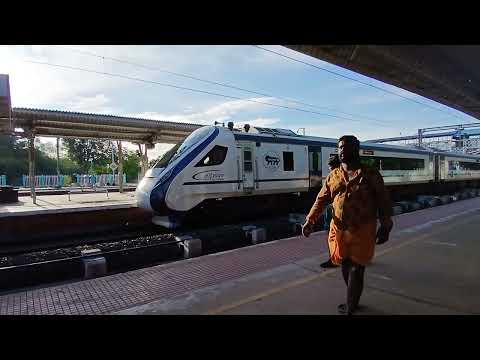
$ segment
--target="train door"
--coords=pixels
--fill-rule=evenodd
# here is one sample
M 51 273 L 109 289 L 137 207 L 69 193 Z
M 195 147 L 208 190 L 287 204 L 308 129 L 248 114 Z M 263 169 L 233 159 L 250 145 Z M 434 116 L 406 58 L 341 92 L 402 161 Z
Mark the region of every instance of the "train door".
M 243 145 L 238 147 L 240 155 L 240 161 L 241 179 L 243 184 L 243 188 L 245 192 L 250 192 L 253 190 L 255 183 L 254 165 L 253 146 L 249 145 Z
M 444 165 L 445 157 L 446 156 L 434 155 L 434 176 L 435 182 L 438 182 L 440 180 L 441 176 L 441 170 Z
M 434 167 L 433 165 L 434 171 L 434 181 L 437 182 L 439 177 L 439 173 L 438 175 L 439 169 L 439 156 L 437 155 L 433 155 Z
M 442 173 L 444 173 L 445 165 L 445 157 L 444 155 L 440 155 L 439 158 L 439 166 L 437 178 L 437 181 L 439 181 L 443 179 Z
M 309 153 L 309 179 L 310 183 L 309 184 L 310 188 L 317 188 L 322 186 L 322 155 L 320 147 L 309 147 L 308 151 Z

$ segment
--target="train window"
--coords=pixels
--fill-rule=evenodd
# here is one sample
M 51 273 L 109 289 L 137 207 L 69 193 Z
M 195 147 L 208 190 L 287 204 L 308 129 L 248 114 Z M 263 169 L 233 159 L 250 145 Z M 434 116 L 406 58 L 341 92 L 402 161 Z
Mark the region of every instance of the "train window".
M 252 158 L 252 154 L 251 150 L 246 150 L 245 148 L 244 153 L 244 171 L 247 172 L 252 172 L 253 170 Z
M 361 162 L 362 164 L 370 167 L 374 167 L 380 170 L 417 170 L 424 169 L 425 167 L 424 159 L 401 158 L 385 157 L 361 156 Z
M 294 171 L 294 163 L 293 152 L 283 152 L 283 157 L 284 171 Z
M 480 170 L 480 163 L 472 162 L 461 162 L 459 163 L 461 171 L 462 170 Z
M 165 168 L 168 164 L 174 155 L 177 151 L 181 144 L 182 143 L 178 143 L 164 154 L 157 162 L 154 166 L 156 168 Z
M 383 170 L 412 170 L 408 165 L 405 169 L 402 165 L 404 159 L 398 158 L 380 158 L 380 169 Z
M 172 161 L 179 157 L 182 154 L 187 150 L 198 144 L 201 140 L 205 139 L 212 131 L 212 127 L 205 126 L 194 131 L 185 139 L 177 149 L 177 150 L 173 156 L 170 161 Z
M 404 166 L 408 166 L 413 170 L 420 170 L 425 168 L 425 160 L 423 159 L 404 159 L 402 160 L 407 160 Z
M 216 145 L 194 166 L 197 167 L 210 166 L 219 165 L 223 163 L 225 159 L 227 154 L 228 148 L 223 146 Z
M 361 164 L 367 167 L 370 167 L 380 169 L 380 163 L 378 159 L 374 157 L 369 157 L 361 156 L 361 158 L 360 160 Z
M 448 161 L 448 169 L 451 170 L 458 170 L 459 168 L 459 162 L 457 161 Z

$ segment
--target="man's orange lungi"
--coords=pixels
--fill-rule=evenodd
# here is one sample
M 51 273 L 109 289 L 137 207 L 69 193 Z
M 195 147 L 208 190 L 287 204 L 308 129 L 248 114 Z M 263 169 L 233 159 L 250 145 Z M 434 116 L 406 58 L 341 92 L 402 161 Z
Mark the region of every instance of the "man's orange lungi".
M 332 262 L 335 264 L 340 265 L 344 259 L 349 258 L 356 263 L 364 266 L 371 262 L 374 255 L 377 223 L 376 219 L 371 222 L 365 223 L 361 226 L 355 229 L 340 230 L 335 224 L 333 219 L 331 220 L 328 241 Z

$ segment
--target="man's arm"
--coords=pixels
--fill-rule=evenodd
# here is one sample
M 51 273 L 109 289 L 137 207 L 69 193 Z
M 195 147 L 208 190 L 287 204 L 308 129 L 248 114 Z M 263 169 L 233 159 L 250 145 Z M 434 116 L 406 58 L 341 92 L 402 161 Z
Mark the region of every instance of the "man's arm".
M 377 174 L 375 184 L 375 189 L 377 204 L 379 212 L 379 219 L 381 224 L 387 224 L 391 222 L 391 217 L 393 213 L 392 204 L 389 193 L 384 183 L 382 175 L 377 170 Z
M 375 184 L 375 190 L 377 203 L 379 214 L 380 227 L 377 233 L 377 237 L 378 239 L 377 244 L 381 244 L 388 241 L 389 234 L 393 226 L 393 223 L 391 219 L 393 212 L 392 207 L 392 203 L 390 198 L 389 193 L 384 183 L 382 175 L 377 171 L 377 174 Z
M 302 227 L 302 233 L 305 237 L 309 237 L 309 236 L 313 231 L 314 224 L 317 222 L 325 207 L 329 203 L 331 198 L 330 193 L 329 181 L 330 175 L 329 175 L 316 198 L 316 199 L 308 215 L 307 214 L 306 220 Z
M 315 201 L 311 208 L 309 213 L 306 218 L 306 222 L 311 224 L 315 224 L 318 220 L 320 216 L 323 212 L 325 208 L 331 201 L 330 188 L 329 184 L 330 180 L 330 176 L 328 176 L 320 191 L 317 196 Z

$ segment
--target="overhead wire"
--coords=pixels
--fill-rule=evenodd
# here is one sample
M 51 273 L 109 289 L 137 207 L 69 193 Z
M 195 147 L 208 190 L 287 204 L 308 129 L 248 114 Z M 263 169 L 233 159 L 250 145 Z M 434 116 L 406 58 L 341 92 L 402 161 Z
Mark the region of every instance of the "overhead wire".
M 160 72 L 197 81 L 232 89 L 262 96 L 270 97 L 289 102 L 322 110 L 327 110 L 350 116 L 371 120 L 381 124 L 386 122 L 383 120 L 377 119 L 369 116 L 351 113 L 335 109 L 335 108 L 307 103 L 296 99 L 270 94 L 256 90 L 247 89 L 222 82 L 205 79 L 183 73 L 175 72 L 150 66 L 113 57 L 101 55 L 90 51 L 75 49 L 68 47 L 59 47 L 62 49 L 74 52 L 99 58 L 103 60 L 107 60 L 138 67 L 153 71 Z M 54 47 L 51 44 L 50 47 Z
M 200 93 L 221 97 L 249 102 L 275 107 L 287 109 L 306 113 L 310 113 L 323 116 L 331 117 L 357 122 L 360 120 L 337 115 L 308 110 L 296 107 L 270 103 L 271 102 L 261 101 L 249 98 L 245 98 L 229 95 L 203 90 L 166 83 L 119 74 L 111 73 L 104 71 L 100 71 L 66 65 L 56 64 L 48 62 L 42 62 L 30 60 L 23 60 L 28 63 L 29 63 L 49 66 L 92 73 L 131 80 L 140 82 L 153 84 L 161 86 L 168 87 Z M 382 123 L 378 123 L 379 126 L 383 126 L 390 127 Z
M 443 110 L 422 102 L 416 100 L 389 90 L 383 88 L 360 80 L 337 72 L 302 60 L 281 53 L 258 45 L 252 45 L 253 47 L 269 52 L 296 62 L 301 63 L 336 76 L 344 78 L 361 84 L 392 95 L 399 97 L 403 99 L 429 108 L 443 113 L 449 116 L 454 116 L 458 118 L 463 120 L 463 118 L 457 115 Z

